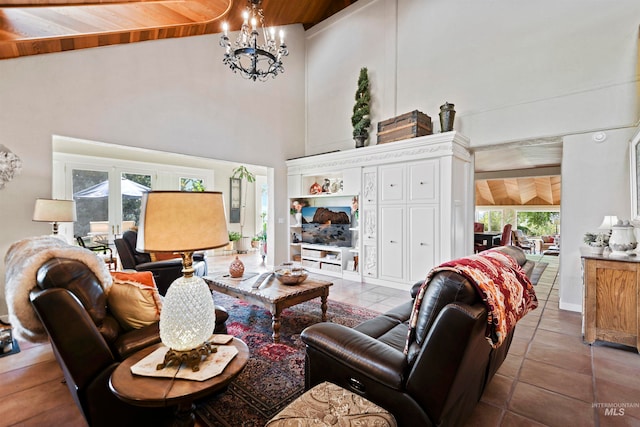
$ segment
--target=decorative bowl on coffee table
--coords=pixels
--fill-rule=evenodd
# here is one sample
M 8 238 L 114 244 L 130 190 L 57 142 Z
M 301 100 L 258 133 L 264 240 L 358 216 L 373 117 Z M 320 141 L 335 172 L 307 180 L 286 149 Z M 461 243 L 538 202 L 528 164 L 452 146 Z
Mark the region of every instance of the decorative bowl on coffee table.
M 281 283 L 285 285 L 296 285 L 301 283 L 308 278 L 308 272 L 304 268 L 287 264 L 283 264 L 275 269 L 274 273 L 277 280 Z

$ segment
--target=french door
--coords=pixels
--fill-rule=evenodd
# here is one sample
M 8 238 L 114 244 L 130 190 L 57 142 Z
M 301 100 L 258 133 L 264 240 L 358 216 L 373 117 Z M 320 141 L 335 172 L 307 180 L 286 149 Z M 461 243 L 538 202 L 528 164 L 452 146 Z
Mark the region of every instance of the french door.
M 150 172 L 127 170 L 121 168 L 80 165 L 74 165 L 68 169 L 70 174 L 72 197 L 76 202 L 77 220 L 74 224 L 74 236 L 79 236 L 92 243 L 109 243 L 125 231 L 138 225 L 142 194 L 152 188 L 153 174 Z

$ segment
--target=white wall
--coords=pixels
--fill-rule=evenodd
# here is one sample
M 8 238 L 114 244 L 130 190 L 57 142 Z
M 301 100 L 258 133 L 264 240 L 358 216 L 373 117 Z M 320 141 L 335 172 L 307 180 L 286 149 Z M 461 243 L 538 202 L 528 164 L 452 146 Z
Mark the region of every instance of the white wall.
M 286 254 L 287 229 L 276 220 L 287 216 L 285 158 L 304 155 L 304 31 L 299 24 L 286 29 L 290 54 L 285 60 L 285 73 L 264 83 L 244 80 L 222 64 L 223 51 L 218 45 L 219 35 L 212 35 L 154 41 L 34 56 L 0 61 L 0 97 L 2 104 L 0 141 L 23 159 L 23 172 L 0 192 L 0 253 L 3 257 L 12 242 L 26 237 L 50 233 L 50 225 L 31 221 L 35 198 L 51 196 L 52 154 L 52 134 L 244 163 L 274 167 L 275 234 L 281 236 L 273 247 L 276 263 L 283 261 Z M 4 286 L 0 286 L 0 315 L 5 315 Z M 4 283 L 4 262 L 0 266 L 0 283 Z
M 607 138 L 602 142 L 593 141 L 593 132 L 564 138 L 563 148 L 562 181 L 563 189 L 561 211 L 562 231 L 561 235 L 560 308 L 581 312 L 583 299 L 582 271 L 580 255 L 580 247 L 584 245 L 582 238 L 585 232 L 596 232 L 605 215 L 615 215 L 624 220 L 631 220 L 630 163 L 629 152 L 630 140 L 635 132 L 633 128 L 606 132 Z
M 633 0 L 606 2 L 596 0 L 574 1 L 543 0 L 534 2 L 451 0 L 362 0 L 307 32 L 307 154 L 352 147 L 350 119 L 359 68 L 367 65 L 371 77 L 373 136 L 370 140 L 375 142 L 376 122 L 417 109 L 432 117 L 435 132 L 439 131 L 438 107 L 446 101 L 454 104 L 457 112 L 454 128 L 470 138 L 472 147 L 552 136 L 567 136 L 569 147 L 562 160 L 562 210 L 561 303 L 566 307 L 579 310 L 581 306 L 580 270 L 577 249 L 585 232 L 609 210 L 628 218 L 630 202 L 628 187 L 628 159 L 623 148 L 630 129 L 637 124 L 640 111 L 638 73 L 638 22 L 640 2 Z M 582 212 L 585 202 L 566 207 L 585 191 L 593 201 L 605 197 L 611 203 L 591 213 Z M 592 131 L 614 129 L 606 143 L 613 149 L 600 152 L 589 145 Z M 586 185 L 596 181 L 592 170 L 580 166 L 584 163 L 603 161 L 616 166 L 614 173 L 599 173 L 597 185 Z

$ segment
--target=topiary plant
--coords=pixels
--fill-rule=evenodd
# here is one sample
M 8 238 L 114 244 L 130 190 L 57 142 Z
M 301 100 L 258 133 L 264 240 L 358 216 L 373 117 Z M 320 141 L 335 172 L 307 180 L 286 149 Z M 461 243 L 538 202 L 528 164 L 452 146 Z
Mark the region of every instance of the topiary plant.
M 370 97 L 368 71 L 366 67 L 361 68 L 358 80 L 358 87 L 355 96 L 355 104 L 353 108 L 353 114 L 351 118 L 353 129 L 353 136 L 356 141 L 356 146 L 359 147 L 364 146 L 364 142 L 369 136 L 368 130 L 371 124 L 370 115 Z

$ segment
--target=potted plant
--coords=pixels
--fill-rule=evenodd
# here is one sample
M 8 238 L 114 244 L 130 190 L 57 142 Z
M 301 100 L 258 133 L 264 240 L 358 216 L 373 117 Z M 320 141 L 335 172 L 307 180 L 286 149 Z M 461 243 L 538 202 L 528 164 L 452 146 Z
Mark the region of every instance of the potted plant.
M 603 253 L 605 247 L 607 247 L 609 242 L 609 233 L 588 233 L 590 232 L 584 234 L 584 241 L 589 247 L 592 253 L 600 255 Z
M 233 231 L 229 231 L 228 236 L 229 234 L 229 241 L 235 250 L 237 245 L 235 242 L 239 241 L 241 237 L 241 235 L 239 232 Z
M 239 253 L 246 253 L 249 249 L 251 245 L 251 238 L 244 235 L 243 231 L 245 219 L 246 203 L 246 191 L 241 191 L 240 220 L 240 238 L 236 244 L 236 248 Z M 240 165 L 232 171 L 231 178 L 238 179 L 242 182 L 255 183 L 255 175 L 247 169 L 244 165 Z
M 365 143 L 369 136 L 368 130 L 371 124 L 370 115 L 370 97 L 368 71 L 366 67 L 362 67 L 360 71 L 358 82 L 358 87 L 355 96 L 355 104 L 353 108 L 353 114 L 351 118 L 353 129 L 353 136 L 356 143 L 356 148 L 364 147 Z

